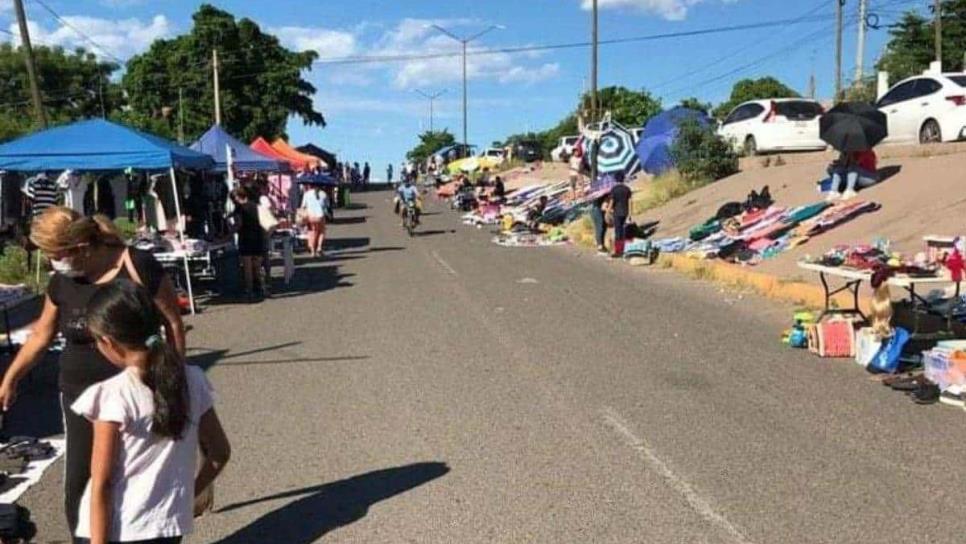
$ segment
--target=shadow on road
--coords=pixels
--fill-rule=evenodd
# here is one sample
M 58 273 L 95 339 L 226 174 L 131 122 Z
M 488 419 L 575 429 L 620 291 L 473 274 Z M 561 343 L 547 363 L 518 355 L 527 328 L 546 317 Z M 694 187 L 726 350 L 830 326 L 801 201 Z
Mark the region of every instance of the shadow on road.
M 417 230 L 415 233 L 415 237 L 423 237 L 440 235 L 445 234 L 452 234 L 456 232 L 455 230 L 429 230 L 421 231 Z
M 345 238 L 326 238 L 324 247 L 325 251 L 339 251 L 349 249 L 354 249 L 369 246 L 371 239 L 368 237 L 349 237 Z
M 331 483 L 287 491 L 225 506 L 217 512 L 222 513 L 269 501 L 299 497 L 294 501 L 268 513 L 223 539 L 218 540 L 216 544 L 248 544 L 258 542 L 284 542 L 288 544 L 308 544 L 316 541 L 328 533 L 359 520 L 366 516 L 370 506 L 425 484 L 448 473 L 450 469 L 447 464 L 439 462 L 424 462 L 375 471 Z
M 350 287 L 354 284 L 345 280 L 354 276 L 356 274 L 340 273 L 338 265 L 309 266 L 305 263 L 300 266 L 296 267 L 294 275 L 289 285 L 283 285 L 272 293 L 272 299 L 281 299 L 326 291 L 337 288 Z
M 344 225 L 359 224 L 363 224 L 367 222 L 367 216 L 357 216 L 353 217 L 336 217 L 327 223 L 330 225 Z

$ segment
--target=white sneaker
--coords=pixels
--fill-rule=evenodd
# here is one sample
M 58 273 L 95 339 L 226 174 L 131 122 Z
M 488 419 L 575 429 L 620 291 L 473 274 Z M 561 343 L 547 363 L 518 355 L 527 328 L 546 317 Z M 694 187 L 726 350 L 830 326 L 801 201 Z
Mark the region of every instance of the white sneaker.
M 846 190 L 842 195 L 842 200 L 850 200 L 856 197 L 857 196 L 857 192 L 853 190 Z
M 841 195 L 835 191 L 831 191 L 826 194 L 826 199 L 825 197 L 826 202 L 833 202 L 840 199 Z

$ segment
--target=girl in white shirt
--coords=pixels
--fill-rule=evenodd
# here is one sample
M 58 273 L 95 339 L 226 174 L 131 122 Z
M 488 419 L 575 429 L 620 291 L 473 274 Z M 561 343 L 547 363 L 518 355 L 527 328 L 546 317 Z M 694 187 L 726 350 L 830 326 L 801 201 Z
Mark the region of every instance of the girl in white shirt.
M 194 503 L 219 474 L 229 458 L 230 446 L 213 407 L 211 388 L 200 367 L 186 366 L 183 360 L 160 336 L 161 317 L 150 296 L 143 288 L 130 281 L 118 280 L 97 289 L 88 306 L 88 326 L 99 350 L 110 362 L 125 370 L 114 377 L 89 387 L 72 405 L 71 409 L 93 421 L 94 435 L 90 481 L 81 501 L 76 538 L 89 540 L 90 544 L 139 543 L 175 544 L 191 531 L 194 513 L 210 505 Z M 205 454 L 200 471 L 196 474 L 198 446 Z

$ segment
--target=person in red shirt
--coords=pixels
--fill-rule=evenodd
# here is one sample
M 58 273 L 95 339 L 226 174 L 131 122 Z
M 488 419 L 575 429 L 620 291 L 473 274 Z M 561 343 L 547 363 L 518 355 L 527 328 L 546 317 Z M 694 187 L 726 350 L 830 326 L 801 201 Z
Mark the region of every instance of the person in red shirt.
M 831 166 L 830 171 L 832 175 L 832 183 L 827 199 L 831 201 L 837 199 L 848 200 L 856 196 L 856 188 L 863 188 L 873 185 L 878 181 L 877 168 L 877 157 L 874 151 L 870 149 L 846 153 L 841 153 L 839 159 Z M 845 188 L 842 187 L 843 177 L 845 182 Z

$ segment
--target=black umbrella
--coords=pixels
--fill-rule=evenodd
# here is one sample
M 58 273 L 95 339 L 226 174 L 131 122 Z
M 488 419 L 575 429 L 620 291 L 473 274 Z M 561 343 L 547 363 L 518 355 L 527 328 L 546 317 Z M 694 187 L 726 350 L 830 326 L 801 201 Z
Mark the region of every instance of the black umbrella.
M 866 151 L 872 148 L 888 136 L 887 115 L 868 104 L 856 102 L 838 104 L 822 116 L 820 120 L 820 138 L 834 148 L 842 152 Z

